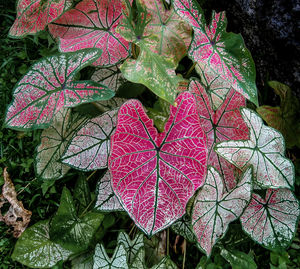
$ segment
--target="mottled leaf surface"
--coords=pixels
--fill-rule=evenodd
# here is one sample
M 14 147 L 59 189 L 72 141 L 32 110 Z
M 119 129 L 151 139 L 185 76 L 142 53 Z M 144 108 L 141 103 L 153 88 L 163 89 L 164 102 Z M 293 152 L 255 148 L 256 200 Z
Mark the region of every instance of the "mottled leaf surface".
M 97 244 L 96 247 L 94 257 L 94 262 L 93 269 L 128 269 L 127 258 L 126 251 L 123 245 L 124 244 L 118 244 L 115 250 L 112 258 L 109 258 L 102 244 Z
M 78 169 L 85 171 L 107 168 L 107 161 L 110 150 L 110 137 L 115 130 L 116 122 L 117 110 L 113 110 L 105 113 L 95 118 L 91 119 L 81 127 L 73 137 L 66 150 L 62 159 L 63 163 Z
M 228 88 L 228 84 L 231 84 L 233 88 L 255 104 L 258 105 L 257 95 L 257 91 L 255 83 L 255 67 L 250 53 L 245 46 L 242 36 L 240 34 L 226 33 L 227 20 L 224 12 L 217 13 L 213 11 L 210 24 L 207 26 L 203 12 L 196 0 L 173 0 L 174 11 L 191 25 L 194 31 L 193 39 L 189 48 L 188 54 L 192 59 L 198 63 L 201 69 L 206 70 L 209 76 L 221 77 L 225 84 L 225 88 Z
M 244 174 L 240 182 L 236 186 L 235 188 L 228 192 L 224 191 L 224 185 L 218 172 L 214 167 L 209 167 L 205 184 L 198 193 L 195 199 L 192 216 L 192 225 L 200 246 L 205 252 L 207 256 L 210 256 L 212 249 L 216 242 L 224 236 L 228 229 L 229 223 L 239 218 L 251 198 L 251 187 L 252 171 L 250 167 Z
M 254 240 L 265 247 L 271 249 L 282 249 L 288 247 L 294 236 L 298 222 L 298 218 L 300 214 L 299 203 L 293 193 L 287 189 L 275 189 L 277 190 L 268 189 L 264 200 L 257 194 L 253 194 L 251 201 L 240 219 L 242 224 L 243 230 Z
M 44 220 L 38 222 L 32 226 L 26 229 L 15 245 L 14 251 L 12 255 L 12 259 L 32 268 L 49 268 L 53 266 L 58 262 L 62 260 L 66 260 L 73 252 L 64 248 L 60 245 L 55 243 L 50 239 L 49 232 L 49 220 Z
M 176 221 L 171 227 L 171 228 L 175 233 L 180 235 L 182 236 L 190 242 L 195 243 L 193 242 L 197 242 L 197 239 L 193 231 L 191 219 L 186 213 L 182 218 Z
M 129 56 L 129 43 L 117 33 L 115 30 L 123 16 L 122 12 L 125 11 L 125 6 L 122 0 L 84 0 L 80 2 L 72 9 L 63 14 L 60 18 L 50 25 L 49 24 L 49 29 L 54 38 L 59 38 L 59 47 L 61 51 L 66 52 L 77 51 L 86 48 L 100 48 L 103 52 L 101 56 L 99 55 L 94 64 L 102 66 L 110 66 L 118 63 Z
M 61 198 L 60 205 L 57 212 L 51 221 L 50 234 L 52 240 L 67 249 L 77 252 L 83 251 L 87 249 L 93 238 L 102 221 L 104 216 L 102 214 L 93 212 L 88 212 L 82 216 L 78 216 L 76 210 L 74 202 L 71 194 L 69 190 L 65 187 L 64 187 Z
M 101 211 L 123 211 L 123 209 L 116 195 L 115 195 L 111 185 L 111 177 L 109 171 L 107 171 L 98 183 L 97 188 L 97 198 L 95 206 L 95 209 Z
M 254 111 L 244 108 L 241 111 L 242 116 L 250 131 L 249 140 L 229 141 L 218 143 L 215 147 L 215 151 L 221 156 L 239 168 L 245 170 L 249 165 L 253 165 L 254 179 L 258 185 L 264 188 L 293 188 L 294 178 L 294 167 L 291 161 L 284 157 L 285 146 L 283 137 L 279 132 L 272 128 L 264 125 L 262 120 Z
M 74 53 L 60 54 L 48 57 L 41 60 L 34 64 L 18 83 L 14 89 L 13 100 L 7 109 L 6 118 L 6 126 L 16 129 L 29 129 L 44 128 L 50 125 L 52 119 L 62 107 L 72 107 L 84 103 L 99 100 L 107 100 L 114 96 L 114 93 L 105 86 L 92 81 L 72 81 L 78 71 L 90 64 L 96 59 L 99 54 L 100 50 L 96 49 L 89 49 Z
M 17 4 L 17 15 L 15 20 L 9 32 L 9 36 L 18 38 L 23 37 L 28 34 L 34 34 L 38 32 L 43 30 L 48 24 L 55 20 L 60 16 L 68 9 L 72 6 L 72 0 L 45 0 L 47 1 L 39 0 L 19 0 Z
M 36 173 L 39 178 L 47 180 L 52 179 L 58 179 L 64 176 L 68 171 L 70 167 L 61 163 L 60 160 L 64 152 L 69 140 L 74 134 L 77 128 L 88 119 L 80 117 L 77 115 L 71 115 L 71 109 L 63 108 L 56 114 L 49 128 L 43 130 L 41 137 L 41 142 L 37 148 L 37 152 L 35 160 L 35 167 Z
M 197 103 L 197 109 L 203 129 L 207 135 L 208 157 L 208 164 L 214 166 L 221 174 L 227 190 L 232 189 L 236 184 L 236 176 L 238 172 L 234 165 L 231 164 L 221 157 L 217 155 L 213 148 L 214 148 L 215 144 L 222 141 L 231 140 L 248 139 L 249 133 L 247 126 L 244 121 L 239 110 L 240 107 L 244 107 L 246 105 L 244 97 L 232 89 L 230 91 L 221 106 L 216 110 L 213 109 L 213 105 L 205 88 L 200 82 L 193 80 L 189 86 L 189 90 L 196 97 Z
M 176 100 L 177 107 L 171 106 L 170 116 L 163 133 L 158 133 L 153 126 L 153 121 L 149 119 L 140 102 L 136 100 L 130 100 L 119 109 L 117 129 L 111 139 L 112 150 L 109 160 L 109 167 L 112 177 L 112 186 L 123 207 L 135 222 L 146 234 L 151 235 L 167 227 L 184 214 L 187 203 L 194 193 L 204 182 L 206 170 L 207 152 L 206 139 L 196 112 L 196 103 L 192 94 L 184 92 Z

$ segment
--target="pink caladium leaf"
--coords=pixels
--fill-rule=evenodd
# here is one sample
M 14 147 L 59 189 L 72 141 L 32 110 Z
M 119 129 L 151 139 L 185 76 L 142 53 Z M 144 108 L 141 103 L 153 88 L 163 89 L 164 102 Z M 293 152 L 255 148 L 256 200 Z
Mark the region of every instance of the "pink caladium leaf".
M 59 54 L 45 58 L 34 64 L 14 88 L 13 101 L 8 107 L 6 115 L 6 126 L 15 129 L 31 129 L 44 128 L 50 125 L 53 117 L 62 107 L 73 107 L 80 104 L 100 100 L 107 100 L 114 96 L 114 93 L 105 86 L 92 81 L 72 81 L 78 71 L 90 64 L 97 58 L 101 50 L 95 49 L 88 49 L 73 53 Z
M 214 167 L 209 167 L 205 184 L 198 193 L 195 199 L 192 216 L 192 225 L 201 248 L 203 249 L 207 256 L 210 256 L 212 249 L 216 242 L 224 236 L 228 229 L 229 223 L 239 218 L 245 208 L 250 201 L 251 197 L 252 183 L 251 185 L 252 173 L 252 169 L 248 168 L 242 177 L 241 181 L 237 184 L 235 188 L 228 192 L 224 192 L 224 185 L 218 172 Z
M 130 51 L 128 42 L 118 34 L 115 30 L 123 17 L 122 12 L 126 10 L 126 6 L 122 0 L 83 0 L 76 5 L 76 7 L 63 14 L 58 20 L 49 25 L 49 29 L 54 38 L 59 38 L 59 49 L 64 52 L 68 52 L 80 50 L 86 48 L 100 48 L 103 52 L 101 56 L 94 63 L 94 65 L 108 66 L 115 65 L 129 56 Z
M 244 42 L 240 34 L 226 33 L 227 20 L 224 12 L 217 13 L 213 11 L 211 21 L 209 26 L 206 25 L 204 14 L 198 3 L 194 0 L 173 0 L 174 11 L 191 25 L 194 31 L 194 36 L 189 49 L 188 55 L 199 64 L 200 68 L 206 69 L 210 77 L 217 77 L 221 76 L 225 84 L 226 89 L 230 83 L 233 88 L 255 104 L 258 105 L 257 95 L 257 91 L 255 83 L 255 68 L 253 60 L 250 53 L 245 46 Z
M 253 240 L 265 247 L 271 249 L 282 249 L 288 247 L 294 237 L 300 213 L 299 203 L 294 194 L 288 189 L 275 189 L 277 190 L 268 189 L 264 200 L 258 194 L 253 194 L 250 203 L 244 212 L 240 219 L 243 229 Z
M 87 171 L 106 168 L 107 164 L 108 157 L 110 150 L 110 137 L 115 130 L 116 124 L 117 109 L 110 111 L 105 113 L 86 122 L 77 132 L 73 137 L 68 145 L 66 150 L 62 158 L 63 163 L 80 170 Z
M 95 206 L 95 209 L 99 211 L 124 211 L 120 203 L 111 186 L 111 177 L 109 171 L 107 171 L 98 183 L 97 188 L 97 198 Z
M 17 6 L 17 14 L 16 19 L 9 32 L 9 37 L 15 37 L 19 38 L 23 37 L 28 34 L 34 34 L 38 32 L 43 30 L 48 24 L 55 20 L 59 17 L 70 8 L 72 4 L 72 0 L 19 0 Z
M 176 100 L 177 107 L 171 106 L 170 117 L 165 126 L 165 131 L 159 134 L 154 127 L 152 120 L 148 117 L 139 101 L 135 100 L 129 100 L 119 109 L 117 129 L 111 139 L 111 153 L 109 159 L 109 167 L 112 178 L 112 187 L 123 207 L 138 226 L 148 235 L 152 235 L 166 228 L 183 215 L 188 201 L 199 187 L 203 185 L 206 171 L 207 153 L 206 138 L 197 115 L 195 99 L 191 93 L 183 92 Z
M 71 115 L 71 109 L 67 108 L 63 108 L 62 110 L 58 111 L 51 125 L 46 129 L 44 129 L 41 135 L 41 143 L 37 148 L 37 152 L 35 166 L 36 173 L 38 178 L 49 180 L 50 179 L 58 179 L 64 176 L 68 171 L 70 167 L 66 165 L 61 163 L 60 160 L 64 152 L 69 140 L 70 140 L 76 131 L 78 127 L 82 125 L 88 119 L 75 114 Z
M 222 105 L 215 111 L 213 109 L 213 105 L 210 98 L 202 84 L 195 80 L 190 82 L 189 91 L 194 94 L 197 102 L 197 109 L 202 126 L 207 136 L 208 156 L 208 164 L 213 166 L 220 172 L 225 184 L 227 190 L 232 189 L 236 184 L 236 176 L 238 172 L 234 165 L 231 164 L 227 161 L 217 155 L 213 148 L 215 144 L 222 141 L 231 140 L 248 139 L 249 135 L 248 128 L 243 119 L 238 108 L 246 106 L 244 97 L 232 89 L 228 94 Z
M 229 141 L 218 143 L 215 147 L 215 151 L 221 156 L 242 170 L 246 170 L 249 165 L 253 165 L 254 179 L 256 184 L 264 188 L 293 188 L 294 180 L 294 167 L 291 161 L 284 157 L 285 146 L 283 137 L 279 132 L 272 128 L 264 125 L 262 119 L 253 111 L 242 107 L 241 112 L 242 116 L 250 131 L 249 140 Z

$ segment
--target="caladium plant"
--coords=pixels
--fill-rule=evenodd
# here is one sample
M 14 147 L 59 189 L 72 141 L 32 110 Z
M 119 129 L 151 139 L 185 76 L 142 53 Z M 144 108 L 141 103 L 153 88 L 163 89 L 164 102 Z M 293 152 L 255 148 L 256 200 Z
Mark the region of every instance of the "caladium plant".
M 90 193 L 87 181 L 82 176 L 76 185 L 73 197 L 68 189 L 64 188 L 58 211 L 51 220 L 39 222 L 26 230 L 17 243 L 12 258 L 26 265 L 39 268 L 47 268 L 71 258 L 74 268 L 150 268 L 178 268 L 168 255 L 150 265 L 145 261 L 147 254 L 144 235 L 140 233 L 134 238 L 120 232 L 112 258 L 107 255 L 104 244 L 96 232 L 109 214 L 128 214 L 135 225 L 149 237 L 161 232 L 159 239 L 165 238 L 164 230 L 172 225 L 172 230 L 210 256 L 213 249 L 221 249 L 220 254 L 233 264 L 235 257 L 245 258 L 244 253 L 223 248 L 220 242 L 233 221 L 240 219 L 242 229 L 256 242 L 267 248 L 285 248 L 290 244 L 295 232 L 299 214 L 299 203 L 293 193 L 294 171 L 292 162 L 286 158 L 284 139 L 278 131 L 263 124 L 262 120 L 254 111 L 247 109 L 246 99 L 257 105 L 254 63 L 240 35 L 226 32 L 227 20 L 224 12 L 213 12 L 211 22 L 207 24 L 202 11 L 196 0 L 176 0 L 172 1 L 154 0 L 123 0 L 41 1 L 20 0 L 17 7 L 18 15 L 9 35 L 19 37 L 46 29 L 58 42 L 60 53 L 36 62 L 14 88 L 12 103 L 8 106 L 5 125 L 16 130 L 43 129 L 36 156 L 36 175 L 50 185 L 73 168 L 83 171 L 101 170 L 95 195 Z M 187 80 L 191 71 L 182 64 L 187 53 L 198 73 L 196 79 Z M 266 120 L 274 127 L 282 124 Z M 52 257 L 40 258 L 52 251 Z M 259 195 L 266 190 L 265 200 Z M 94 75 L 86 73 L 93 68 Z M 138 98 L 128 100 L 128 95 Z M 280 95 L 283 103 L 287 99 Z M 134 93 L 137 87 L 143 88 Z

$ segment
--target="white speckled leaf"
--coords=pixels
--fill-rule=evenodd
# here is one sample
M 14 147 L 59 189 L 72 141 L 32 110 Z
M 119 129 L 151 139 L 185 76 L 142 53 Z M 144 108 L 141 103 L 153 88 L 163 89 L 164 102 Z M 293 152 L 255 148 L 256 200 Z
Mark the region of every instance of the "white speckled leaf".
M 110 150 L 110 137 L 114 131 L 116 126 L 116 122 L 117 110 L 112 110 L 101 115 L 95 118 L 91 119 L 82 126 L 73 137 L 71 141 L 68 145 L 66 150 L 62 158 L 63 163 L 80 170 L 86 171 L 107 168 L 107 161 Z
M 140 248 L 138 252 L 134 258 L 134 259 L 130 267 L 130 269 L 147 269 L 145 265 L 145 250 L 144 248 Z
M 37 149 L 37 154 L 35 160 L 35 168 L 37 176 L 42 179 L 58 179 L 64 176 L 68 171 L 70 167 L 66 165 L 61 163 L 60 160 L 64 152 L 68 142 L 74 134 L 79 127 L 86 122 L 87 118 L 80 117 L 77 114 L 71 115 L 71 109 L 65 108 L 57 112 L 52 123 L 50 127 L 44 130 L 41 135 L 41 142 Z
M 99 181 L 97 187 L 97 192 L 96 190 L 97 196 L 97 201 L 96 199 L 95 209 L 99 211 L 124 211 L 124 210 L 119 201 L 116 195 L 115 195 L 111 186 L 111 177 L 109 171 L 107 171 L 104 175 Z
M 264 200 L 259 195 L 255 194 L 252 195 L 252 200 L 244 212 L 240 219 L 244 231 L 254 240 L 265 247 L 271 249 L 282 249 L 289 246 L 294 236 L 298 222 L 298 219 L 300 214 L 299 203 L 294 194 L 288 189 L 278 189 L 276 190 L 268 189 Z
M 249 203 L 251 196 L 251 189 L 252 169 L 250 168 L 245 172 L 240 182 L 236 186 L 236 187 L 228 192 L 224 192 L 224 185 L 218 171 L 214 167 L 209 167 L 205 184 L 198 193 L 195 199 L 192 216 L 192 225 L 201 247 L 205 252 L 207 256 L 210 256 L 212 249 L 216 242 L 224 236 L 228 229 L 229 223 L 239 218 L 247 204 Z
M 244 108 L 241 110 L 242 116 L 248 127 L 250 132 L 250 140 L 232 141 L 221 142 L 216 145 L 215 150 L 218 154 L 239 168 L 245 170 L 249 165 L 253 165 L 254 178 L 257 184 L 264 188 L 293 188 L 294 180 L 294 167 L 291 161 L 284 157 L 285 146 L 283 137 L 279 132 L 272 128 L 264 125 L 262 120 L 254 111 Z
M 73 252 L 62 247 L 58 244 L 54 243 L 50 238 L 49 233 L 49 220 L 44 220 L 38 222 L 32 226 L 26 229 L 17 242 L 15 246 L 14 251 L 12 255 L 12 259 L 32 268 L 49 268 L 53 266 L 58 262 L 62 260 L 66 260 Z
M 128 269 L 127 258 L 126 251 L 123 245 L 124 244 L 118 244 L 118 245 L 115 250 L 112 258 L 109 258 L 102 244 L 97 244 L 95 249 L 93 269 Z

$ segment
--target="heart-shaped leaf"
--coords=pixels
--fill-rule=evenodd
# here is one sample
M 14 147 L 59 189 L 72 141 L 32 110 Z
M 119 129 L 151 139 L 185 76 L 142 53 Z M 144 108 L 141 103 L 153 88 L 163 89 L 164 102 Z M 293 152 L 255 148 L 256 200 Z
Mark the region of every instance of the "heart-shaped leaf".
M 73 252 L 64 248 L 60 245 L 55 243 L 50 239 L 49 232 L 49 220 L 44 220 L 38 222 L 32 226 L 26 229 L 17 242 L 15 246 L 14 251 L 12 255 L 12 259 L 32 268 L 50 268 L 58 262 L 62 260 L 66 260 Z
M 72 6 L 72 0 L 19 0 L 17 6 L 17 14 L 16 19 L 14 23 L 9 32 L 9 36 L 18 38 L 23 37 L 28 34 L 34 34 L 38 32 L 43 30 L 48 24 L 55 20 L 60 16 L 68 9 Z
M 133 261 L 134 258 L 137 254 L 140 249 L 144 247 L 143 237 L 144 237 L 142 233 L 137 234 L 133 240 L 131 240 L 127 234 L 123 232 L 120 232 L 117 240 L 118 242 L 118 244 L 123 244 L 126 251 L 127 255 L 128 264 L 130 265 Z
M 225 84 L 225 88 L 228 88 L 228 84 L 231 84 L 233 88 L 255 104 L 258 105 L 257 95 L 257 91 L 255 83 L 255 67 L 250 53 L 245 46 L 242 36 L 240 34 L 226 33 L 227 21 L 224 12 L 217 13 L 213 11 L 211 21 L 209 26 L 206 25 L 204 14 L 198 3 L 194 0 L 173 0 L 174 11 L 191 25 L 194 31 L 193 39 L 189 48 L 188 54 L 192 59 L 198 63 L 201 69 L 206 70 L 210 77 L 221 77 Z
M 107 161 L 110 150 L 110 137 L 115 130 L 116 122 L 117 110 L 112 110 L 101 115 L 95 118 L 91 119 L 81 127 L 73 137 L 68 146 L 62 158 L 62 162 L 77 169 L 85 171 L 107 168 Z
M 241 111 L 242 116 L 250 131 L 250 140 L 233 141 L 229 141 L 218 143 L 215 147 L 215 151 L 221 156 L 239 168 L 245 170 L 249 165 L 253 165 L 254 179 L 258 185 L 264 188 L 293 188 L 294 180 L 294 167 L 291 161 L 284 157 L 285 146 L 283 137 L 279 132 L 272 128 L 264 125 L 262 120 L 254 111 L 244 108 Z
M 210 256 L 212 249 L 216 242 L 224 236 L 227 231 L 229 223 L 239 218 L 247 204 L 248 204 L 251 198 L 251 189 L 252 169 L 250 168 L 245 172 L 240 182 L 236 186 L 235 188 L 228 192 L 224 192 L 224 185 L 218 172 L 214 167 L 209 167 L 205 184 L 198 193 L 195 199 L 192 216 L 192 225 L 201 247 L 205 252 L 207 256 Z
M 45 58 L 34 64 L 20 81 L 19 81 L 14 89 L 13 102 L 9 105 L 6 116 L 6 126 L 15 129 L 29 129 L 44 128 L 50 125 L 53 117 L 62 107 L 72 107 L 84 103 L 99 100 L 108 100 L 115 94 L 105 86 L 91 81 L 83 81 L 73 82 L 76 73 L 86 66 L 92 63 L 99 56 L 100 50 L 96 49 L 88 49 L 74 53 L 60 54 Z
M 111 186 L 111 177 L 109 172 L 108 170 L 100 180 L 97 186 L 97 198 L 95 206 L 95 210 L 96 209 L 100 211 L 123 211 L 123 209 L 116 195 L 115 195 Z
M 298 220 L 300 213 L 299 203 L 293 193 L 287 189 L 275 189 L 277 190 L 268 189 L 264 200 L 258 194 L 253 194 L 250 203 L 240 218 L 244 231 L 254 240 L 265 247 L 271 249 L 286 248 L 291 242 L 294 236 L 298 222 Z
M 75 205 L 71 194 L 69 190 L 64 186 L 61 197 L 60 205 L 58 210 L 56 214 L 53 218 L 51 223 L 50 232 L 50 236 L 53 241 L 60 244 L 61 246 L 74 252 L 78 252 L 86 250 L 91 242 L 104 217 L 101 213 L 89 212 L 82 216 L 77 216 Z
M 197 114 L 195 99 L 192 94 L 184 92 L 176 100 L 177 107 L 170 106 L 171 113 L 164 132 L 159 134 L 153 126 L 153 121 L 149 119 L 140 102 L 136 100 L 130 100 L 119 109 L 117 129 L 111 139 L 112 150 L 109 159 L 109 167 L 112 177 L 112 187 L 123 207 L 139 227 L 148 235 L 152 235 L 170 225 L 184 214 L 187 203 L 194 193 L 204 182 L 206 170 L 207 152 L 206 139 Z
M 98 57 L 94 63 L 95 65 L 108 66 L 114 65 L 118 63 L 129 56 L 129 43 L 117 33 L 115 30 L 123 17 L 122 13 L 126 7 L 122 0 L 84 0 L 80 2 L 72 9 L 63 14 L 58 20 L 49 25 L 49 29 L 54 38 L 59 38 L 59 47 L 61 51 L 66 52 L 76 51 L 86 48 L 100 48 L 103 52 L 100 58 Z
M 37 153 L 35 161 L 35 168 L 37 176 L 42 179 L 58 179 L 64 176 L 68 171 L 70 167 L 61 163 L 60 160 L 62 156 L 69 141 L 76 131 L 78 127 L 84 123 L 87 119 L 75 114 L 76 115 L 71 115 L 71 109 L 63 108 L 62 110 L 58 111 L 54 118 L 53 122 L 51 123 L 50 127 L 44 130 L 41 135 L 41 142 L 37 149 Z
M 102 244 L 97 244 L 95 249 L 93 269 L 103 269 L 101 268 L 110 269 L 120 269 L 120 268 L 124 269 L 128 269 L 127 258 L 125 247 L 124 248 L 123 244 L 118 244 L 115 250 L 112 258 L 109 258 Z
M 248 129 L 240 113 L 239 108 L 246 105 L 244 97 L 232 89 L 231 89 L 223 103 L 216 111 L 213 110 L 213 106 L 210 98 L 202 84 L 195 80 L 190 83 L 189 87 L 189 91 L 195 95 L 197 102 L 197 108 L 202 126 L 207 136 L 208 154 L 208 164 L 214 166 L 221 174 L 227 190 L 232 189 L 236 184 L 236 175 L 238 172 L 234 166 L 227 161 L 217 155 L 213 149 L 216 143 L 223 141 L 230 140 L 248 139 Z

